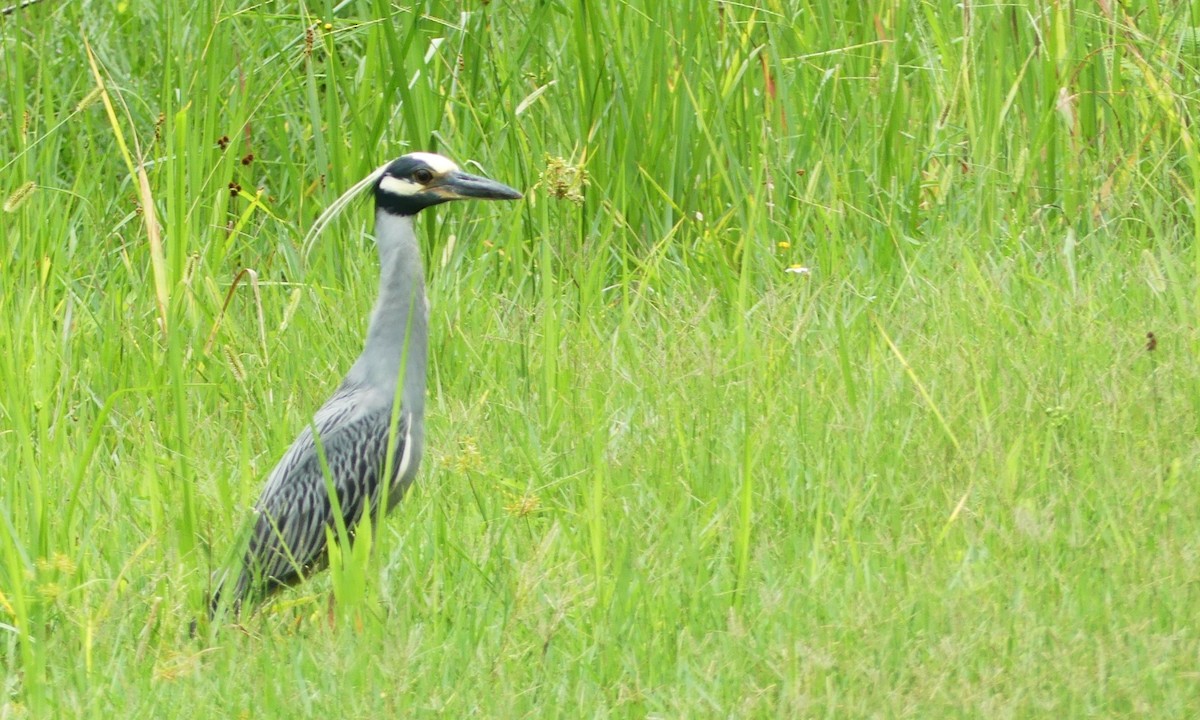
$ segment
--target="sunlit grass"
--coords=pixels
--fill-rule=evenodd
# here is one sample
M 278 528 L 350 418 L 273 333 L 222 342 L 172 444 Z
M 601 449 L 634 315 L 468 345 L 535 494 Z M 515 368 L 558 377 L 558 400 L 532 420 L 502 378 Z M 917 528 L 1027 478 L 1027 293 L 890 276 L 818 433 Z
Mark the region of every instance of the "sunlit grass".
M 622 3 L 347 4 L 343 7 L 42 3 L 0 21 L 0 253 L 0 716 L 462 716 L 861 717 L 1195 716 L 1198 374 L 1199 160 L 1194 135 L 1200 24 L 1182 5 L 1055 4 Z M 228 560 L 266 474 L 357 355 L 378 279 L 368 200 L 356 201 L 307 249 L 301 242 L 321 210 L 383 161 L 412 149 L 436 150 L 527 193 L 522 204 L 445 206 L 420 217 L 432 306 L 428 451 L 415 489 L 364 545 L 336 555 L 333 569 L 242 621 L 188 633 L 218 568 Z

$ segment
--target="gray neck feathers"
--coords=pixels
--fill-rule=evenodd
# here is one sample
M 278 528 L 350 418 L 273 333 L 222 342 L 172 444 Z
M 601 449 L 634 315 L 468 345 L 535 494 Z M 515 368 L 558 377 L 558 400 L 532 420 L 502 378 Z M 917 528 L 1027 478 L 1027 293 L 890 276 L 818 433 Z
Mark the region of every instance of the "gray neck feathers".
M 371 315 L 364 350 L 351 370 L 348 380 L 359 383 L 386 394 L 389 404 L 399 383 L 403 383 L 401 401 L 405 411 L 419 417 L 423 414 L 425 396 L 428 329 L 428 314 L 420 249 L 413 230 L 413 216 L 396 216 L 377 209 L 375 231 L 381 266 L 380 293 Z

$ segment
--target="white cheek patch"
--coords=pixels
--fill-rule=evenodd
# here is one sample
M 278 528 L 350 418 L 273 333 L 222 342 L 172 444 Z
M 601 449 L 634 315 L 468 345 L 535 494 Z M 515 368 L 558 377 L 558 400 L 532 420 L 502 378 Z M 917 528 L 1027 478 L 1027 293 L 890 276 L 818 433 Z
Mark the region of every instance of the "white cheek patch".
M 451 160 L 443 156 L 437 154 L 421 152 L 409 153 L 410 157 L 425 163 L 438 175 L 443 175 L 459 170 L 458 166 Z
M 424 187 L 421 185 L 410 181 L 389 176 L 384 176 L 381 180 L 379 186 L 380 190 L 392 195 L 408 197 L 415 195 L 423 191 Z

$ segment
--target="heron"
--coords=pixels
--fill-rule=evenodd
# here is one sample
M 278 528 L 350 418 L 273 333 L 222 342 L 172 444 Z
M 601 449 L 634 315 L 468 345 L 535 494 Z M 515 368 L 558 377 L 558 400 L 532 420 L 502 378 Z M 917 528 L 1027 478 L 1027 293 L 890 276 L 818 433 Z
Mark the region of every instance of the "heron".
M 453 161 L 436 153 L 416 152 L 396 158 L 359 184 L 373 183 L 375 210 L 374 234 L 380 261 L 380 291 L 371 314 L 363 350 L 331 397 L 324 403 L 274 467 L 254 507 L 255 517 L 247 549 L 231 585 L 223 579 L 210 599 L 209 615 L 214 617 L 224 602 L 239 614 L 245 601 L 257 602 L 321 569 L 328 560 L 327 533 L 336 529 L 338 514 L 351 537 L 365 513 L 393 510 L 415 477 L 423 451 L 428 337 L 428 312 L 420 247 L 414 228 L 415 216 L 424 209 L 450 201 L 466 199 L 517 200 L 523 194 L 496 181 L 463 172 Z

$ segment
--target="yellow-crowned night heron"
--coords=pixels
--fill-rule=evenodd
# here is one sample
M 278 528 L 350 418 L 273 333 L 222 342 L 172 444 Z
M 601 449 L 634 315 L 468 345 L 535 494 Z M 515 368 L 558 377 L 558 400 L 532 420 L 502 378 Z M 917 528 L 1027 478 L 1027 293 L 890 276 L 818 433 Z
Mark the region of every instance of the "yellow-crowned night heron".
M 381 263 L 381 289 L 370 320 L 364 349 L 332 397 L 317 411 L 309 427 L 303 430 L 271 473 L 255 509 L 257 516 L 244 559 L 233 584 L 221 583 L 212 598 L 210 613 L 215 613 L 224 601 L 237 612 L 245 601 L 256 601 L 322 567 L 326 558 L 326 533 L 336 522 L 328 487 L 332 487 L 346 527 L 352 532 L 365 512 L 375 513 L 383 496 L 388 511 L 398 502 L 415 475 L 422 455 L 428 321 L 422 262 L 414 227 L 415 215 L 425 208 L 458 199 L 519 199 L 523 195 L 506 185 L 462 172 L 451 160 L 436 154 L 414 153 L 398 158 L 377 173 L 375 184 L 375 235 Z

